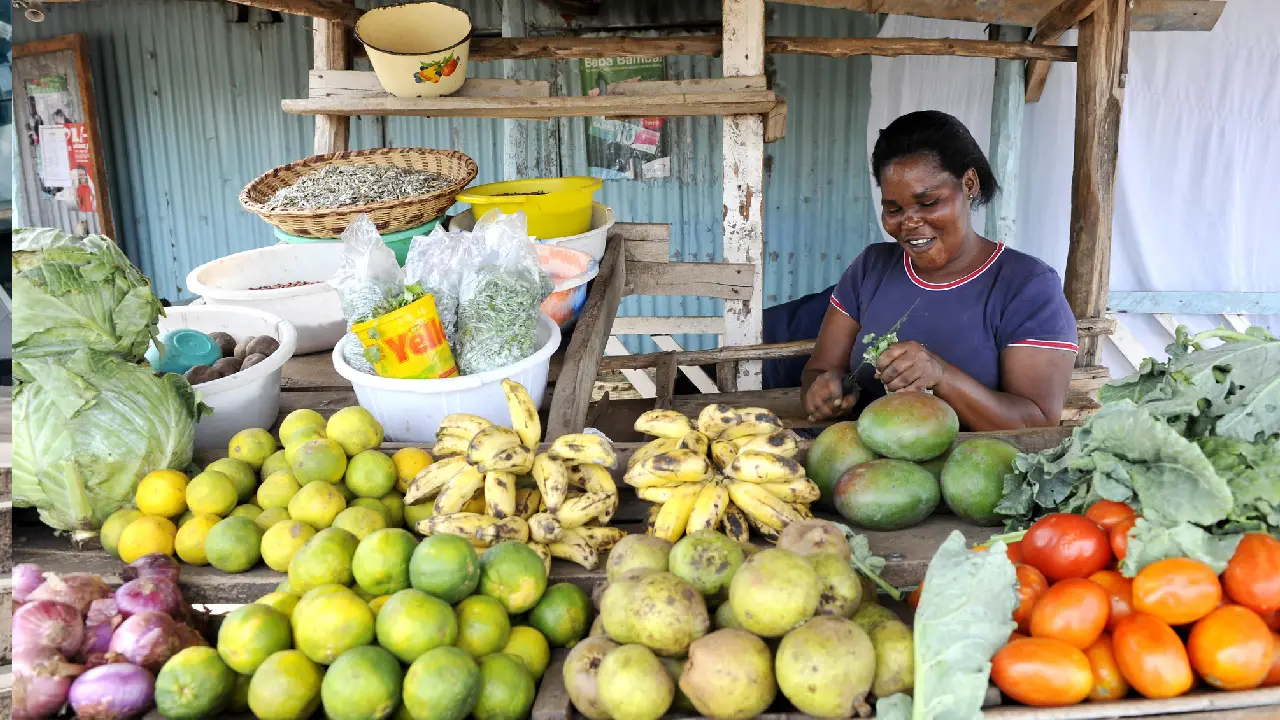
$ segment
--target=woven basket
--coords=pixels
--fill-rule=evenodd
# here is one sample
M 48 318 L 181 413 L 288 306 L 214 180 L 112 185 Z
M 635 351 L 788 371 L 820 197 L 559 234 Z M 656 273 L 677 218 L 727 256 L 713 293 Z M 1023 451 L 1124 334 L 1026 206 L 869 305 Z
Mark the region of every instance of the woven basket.
M 288 234 L 308 238 L 338 238 L 358 215 L 366 214 L 383 235 L 423 225 L 441 216 L 455 201 L 455 196 L 476 177 L 479 168 L 471 158 L 461 152 L 419 148 L 384 148 L 314 156 L 274 169 L 258 177 L 241 191 L 240 200 L 243 207 Z M 419 171 L 431 172 L 455 181 L 448 187 L 426 195 L 363 205 L 296 211 L 270 211 L 265 206 L 279 189 L 293 185 L 300 177 L 327 164 L 388 164 Z

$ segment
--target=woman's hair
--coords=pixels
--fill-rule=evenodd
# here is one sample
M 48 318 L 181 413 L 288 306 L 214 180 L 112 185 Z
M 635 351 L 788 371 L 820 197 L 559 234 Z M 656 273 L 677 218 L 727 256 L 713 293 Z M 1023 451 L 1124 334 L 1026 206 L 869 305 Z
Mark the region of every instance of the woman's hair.
M 968 129 L 955 117 L 939 111 L 917 111 L 900 116 L 880 132 L 872 153 L 872 171 L 879 186 L 882 171 L 895 160 L 914 155 L 928 155 L 943 169 L 960 180 L 969 169 L 975 170 L 979 183 L 979 193 L 974 204 L 985 205 L 991 201 L 1000 188 L 987 159 Z

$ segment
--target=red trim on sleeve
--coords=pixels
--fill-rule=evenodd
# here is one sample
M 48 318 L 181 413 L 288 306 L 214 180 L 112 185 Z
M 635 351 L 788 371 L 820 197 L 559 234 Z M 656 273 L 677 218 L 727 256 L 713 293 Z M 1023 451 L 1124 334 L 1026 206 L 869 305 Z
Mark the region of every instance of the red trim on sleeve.
M 830 304 L 834 307 L 843 314 L 844 314 L 848 317 L 851 317 L 849 313 L 843 306 L 833 293 L 830 297 Z
M 1077 344 L 1068 342 L 1058 341 L 1034 340 L 1024 340 L 1012 343 L 1007 347 L 1031 347 L 1047 349 L 1063 350 L 1078 353 L 1079 349 Z

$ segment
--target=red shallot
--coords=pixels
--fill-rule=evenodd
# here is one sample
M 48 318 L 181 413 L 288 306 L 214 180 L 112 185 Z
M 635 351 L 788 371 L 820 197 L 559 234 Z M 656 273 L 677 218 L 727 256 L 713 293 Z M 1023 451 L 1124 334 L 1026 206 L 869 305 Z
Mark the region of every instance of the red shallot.
M 119 612 L 114 599 L 103 599 L 92 602 L 85 623 L 85 633 L 78 658 L 89 664 L 103 664 L 89 662 L 94 655 L 107 653 L 112 635 L 124 618 Z
M 117 629 L 110 643 L 109 650 L 123 656 L 130 662 L 157 673 L 169 659 L 181 649 L 182 642 L 173 619 L 164 613 L 149 611 L 136 614 L 125 620 Z
M 122 576 L 125 581 L 129 581 L 140 578 L 166 579 L 175 584 L 179 583 L 180 567 L 177 561 L 168 555 L 161 553 L 150 553 L 139 558 L 125 567 L 122 572 Z
M 112 597 L 112 591 L 100 577 L 86 573 L 73 573 L 60 577 L 52 573 L 48 573 L 44 582 L 27 597 L 27 601 L 42 600 L 50 600 L 70 605 L 76 608 L 82 616 L 86 614 L 92 601 Z
M 12 720 L 37 720 L 54 716 L 65 704 L 74 678 L 82 672 L 83 668 L 66 662 L 65 658 L 53 647 L 38 645 L 14 648 L 12 669 L 13 697 Z
M 209 646 L 209 642 L 205 640 L 201 633 L 191 626 L 179 622 L 176 626 L 176 632 L 180 641 L 181 649 L 185 649 L 189 647 L 204 646 Z
M 155 577 L 140 577 L 126 583 L 117 589 L 114 598 L 120 613 L 126 616 L 148 611 L 161 612 L 176 618 L 181 613 L 183 602 L 182 594 L 176 584 L 168 580 Z
M 73 655 L 80 650 L 84 632 L 84 624 L 80 612 L 70 605 L 49 600 L 38 600 L 25 603 L 13 614 L 13 647 L 49 646 L 65 655 Z
M 23 563 L 13 567 L 13 601 L 19 603 L 26 602 L 30 594 L 44 582 L 43 572 L 37 565 L 30 563 Z
M 79 720 L 122 720 L 140 715 L 153 707 L 155 679 L 152 673 L 136 665 L 125 663 L 114 663 L 97 667 L 87 671 L 74 681 L 70 689 L 68 699 Z

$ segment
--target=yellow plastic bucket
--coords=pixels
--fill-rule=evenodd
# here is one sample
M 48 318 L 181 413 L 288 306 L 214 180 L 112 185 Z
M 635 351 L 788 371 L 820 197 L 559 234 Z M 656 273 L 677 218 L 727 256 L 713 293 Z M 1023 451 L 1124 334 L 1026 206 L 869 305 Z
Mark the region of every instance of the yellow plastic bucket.
M 476 218 L 481 218 L 490 210 L 497 209 L 509 215 L 522 210 L 527 217 L 529 234 L 541 240 L 548 240 L 582 234 L 591 229 L 594 194 L 603 186 L 600 178 L 574 177 L 518 180 L 487 184 L 467 189 L 456 197 L 457 201 L 471 204 Z
M 445 336 L 432 295 L 426 295 L 413 303 L 383 316 L 356 324 L 352 329 L 365 347 L 365 355 L 380 377 L 402 379 L 432 379 L 456 377 L 458 373 L 452 353 Z

